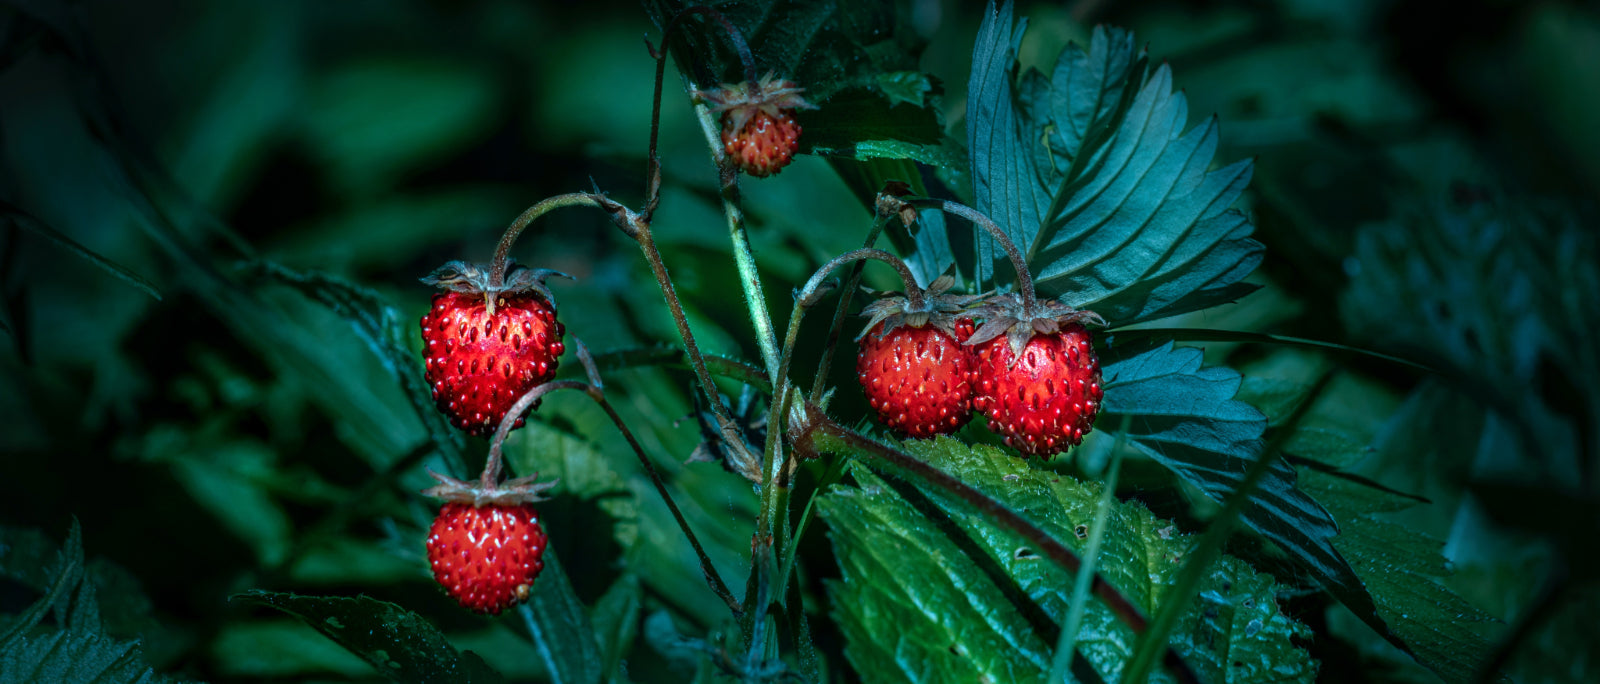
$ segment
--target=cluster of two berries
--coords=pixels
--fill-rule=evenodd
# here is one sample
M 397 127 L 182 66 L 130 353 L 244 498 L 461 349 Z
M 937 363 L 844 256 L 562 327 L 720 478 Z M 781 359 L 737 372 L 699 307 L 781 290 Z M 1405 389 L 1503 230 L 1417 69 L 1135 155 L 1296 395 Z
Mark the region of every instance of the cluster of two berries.
M 1078 445 L 1093 425 L 1103 399 L 1101 371 L 1085 321 L 1098 321 L 1098 316 L 1053 302 L 1039 302 L 1013 294 L 986 298 L 945 295 L 952 281 L 947 275 L 919 296 L 882 298 L 864 311 L 870 318 L 859 345 L 857 375 L 867 399 L 883 424 L 909 437 L 924 438 L 955 432 L 970 420 L 974 409 L 986 415 L 989 428 L 1002 436 L 1007 445 L 1027 455 L 1049 456 Z

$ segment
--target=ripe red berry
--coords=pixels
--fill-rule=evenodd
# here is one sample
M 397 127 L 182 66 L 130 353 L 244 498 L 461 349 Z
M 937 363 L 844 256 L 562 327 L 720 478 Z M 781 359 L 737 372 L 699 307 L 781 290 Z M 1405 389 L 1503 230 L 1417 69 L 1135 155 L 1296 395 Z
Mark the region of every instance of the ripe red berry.
M 1017 294 L 998 296 L 973 313 L 986 321 L 966 343 L 975 350 L 976 377 L 973 407 L 987 415 L 989 428 L 1003 436 L 1006 444 L 1027 455 L 1050 456 L 1077 445 L 1090 430 L 1101 407 L 1103 395 L 1101 371 L 1085 321 L 1104 324 L 1098 315 L 1051 301 L 1035 301 L 1025 306 Z
M 952 274 L 937 278 L 925 291 L 908 282 L 907 295 L 884 297 L 864 308 L 862 314 L 868 317 L 867 332 L 858 338 L 857 372 L 863 391 L 883 424 L 910 437 L 923 438 L 954 432 L 970 420 L 975 368 L 971 348 L 963 344 L 974 332 L 973 321 L 962 312 L 976 297 L 945 294 L 955 284 Z
M 971 418 L 974 362 L 969 349 L 960 343 L 973 333 L 972 321 L 963 318 L 955 324 L 955 337 L 932 325 L 917 327 L 903 325 L 884 332 L 881 322 L 861 340 L 857 362 L 858 378 L 870 404 L 884 425 L 914 438 L 925 438 L 955 432 Z
M 530 503 L 480 505 L 459 501 L 451 501 L 444 504 L 434 521 L 427 542 L 427 552 L 434 577 L 445 590 L 464 607 L 478 612 L 494 615 L 529 598 L 532 584 L 543 568 L 542 556 L 547 546 L 547 538 L 538 521 L 538 514 Z
M 1100 366 L 1091 344 L 1090 334 L 1081 324 L 1073 323 L 1052 334 L 1035 334 L 1026 344 L 1020 356 L 1014 355 L 1006 337 L 997 337 L 977 347 L 975 407 L 989 417 L 989 428 L 1003 436 L 1006 444 L 1026 454 L 1048 456 L 1078 445 L 1085 434 L 1091 430 L 1100 407 L 1103 394 Z
M 758 177 L 765 177 L 779 171 L 790 162 L 799 148 L 800 127 L 792 113 L 797 109 L 816 108 L 800 96 L 802 89 L 792 82 L 776 78 L 770 72 L 759 81 L 724 85 L 718 88 L 696 92 L 696 96 L 710 104 L 713 111 L 722 113 L 721 137 L 725 152 L 731 161 L 747 174 Z
M 564 326 L 557 320 L 552 298 L 540 280 L 551 272 L 512 268 L 503 287 L 494 295 L 495 305 L 490 308 L 487 279 L 480 268 L 454 261 L 425 280 L 451 289 L 434 295 L 432 309 L 420 321 L 424 343 L 425 375 L 437 407 L 459 428 L 480 436 L 491 435 L 514 403 L 529 390 L 553 379 L 563 350 Z M 514 427 L 525 424 L 520 417 Z

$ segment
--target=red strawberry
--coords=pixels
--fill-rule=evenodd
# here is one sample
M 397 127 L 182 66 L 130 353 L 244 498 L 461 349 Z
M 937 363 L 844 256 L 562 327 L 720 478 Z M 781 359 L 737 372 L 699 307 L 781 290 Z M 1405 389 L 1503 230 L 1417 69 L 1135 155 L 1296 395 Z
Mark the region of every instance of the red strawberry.
M 1037 314 L 1029 315 L 1019 311 L 1014 296 L 1007 296 L 981 311 L 988 321 L 968 342 L 976 350 L 974 407 L 989 417 L 988 427 L 1004 437 L 1006 444 L 1028 455 L 1051 456 L 1078 444 L 1091 429 L 1102 403 L 1103 391 L 1099 362 L 1092 348 L 1090 332 L 1078 321 L 1097 320 L 1098 316 L 1049 301 L 1036 303 Z
M 870 317 L 867 331 L 859 340 L 857 372 L 863 391 L 883 424 L 910 437 L 924 438 L 953 432 L 970 420 L 974 362 L 969 349 L 961 344 L 973 334 L 973 324 L 970 318 L 955 318 L 972 298 L 942 294 L 953 284 L 953 277 L 940 277 L 925 293 L 881 299 L 865 308 L 862 314 Z
M 497 614 L 508 607 L 527 600 L 533 583 L 543 567 L 542 557 L 548 541 L 538 521 L 537 513 L 531 504 L 474 506 L 468 503 L 451 502 L 444 505 L 433 523 L 427 543 L 428 556 L 435 578 L 462 606 L 481 613 Z
M 883 424 L 916 439 L 954 432 L 971 419 L 974 362 L 968 350 L 959 343 L 973 333 L 971 320 L 963 319 L 957 322 L 954 336 L 931 325 L 920 327 L 901 326 L 885 332 L 883 323 L 875 327 L 861 341 L 856 370 L 863 390 Z
M 742 170 L 755 177 L 765 177 L 779 171 L 790 162 L 799 148 L 798 139 L 802 129 L 793 118 L 793 110 L 816 108 L 798 94 L 803 90 L 792 82 L 775 78 L 771 72 L 757 82 L 729 84 L 707 91 L 696 91 L 696 96 L 712 105 L 712 110 L 722 114 L 721 137 L 726 155 Z
M 447 500 L 432 523 L 426 548 L 434 577 L 447 593 L 468 609 L 493 615 L 530 598 L 531 586 L 543 568 L 542 558 L 548 543 L 532 504 L 554 483 L 535 483 L 537 476 L 516 479 L 496 485 L 457 480 L 428 471 L 441 484 L 423 493 Z M 495 478 L 497 469 L 486 470 L 486 478 Z
M 552 295 L 541 281 L 554 272 L 512 266 L 506 276 L 507 283 L 495 289 L 482 268 L 463 262 L 450 262 L 423 281 L 451 290 L 434 295 L 432 310 L 420 320 L 424 342 L 425 376 L 437 406 L 457 427 L 482 437 L 492 434 L 510 408 L 523 394 L 553 378 L 564 348 L 564 327 L 557 319 Z M 521 427 L 525 422 L 519 418 L 514 427 Z

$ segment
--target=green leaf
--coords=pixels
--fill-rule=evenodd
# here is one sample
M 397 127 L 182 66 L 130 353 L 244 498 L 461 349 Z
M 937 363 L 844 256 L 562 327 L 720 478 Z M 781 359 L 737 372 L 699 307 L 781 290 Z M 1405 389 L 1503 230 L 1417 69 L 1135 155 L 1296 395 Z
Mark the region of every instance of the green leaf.
M 281 283 L 326 307 L 349 323 L 357 334 L 399 384 L 413 410 L 452 469 L 457 472 L 465 472 L 462 456 L 464 445 L 461 437 L 435 407 L 415 355 L 406 343 L 412 331 L 402 328 L 400 313 L 376 292 L 325 274 L 297 272 L 272 262 L 259 261 L 245 265 L 245 271 L 262 279 Z
M 637 575 L 629 573 L 618 579 L 596 604 L 590 613 L 595 635 L 600 638 L 605 681 L 617 681 L 623 679 L 624 660 L 632 648 L 635 638 L 639 631 L 643 609 L 643 588 Z
M 121 641 L 103 635 L 74 630 L 63 630 L 23 638 L 0 652 L 0 684 L 27 684 L 37 682 L 71 682 L 160 684 L 175 681 L 158 674 L 146 664 L 138 643 Z
M 858 466 L 852 468 L 860 488 L 836 488 L 819 500 L 819 511 L 828 523 L 844 579 L 829 584 L 835 618 L 847 638 L 846 655 L 865 681 L 1029 681 L 1041 679 L 1052 665 L 1047 630 L 1059 630 L 1070 612 L 1073 577 L 1032 550 L 1016 536 L 989 523 L 983 515 L 931 488 L 911 489 L 885 481 Z M 1272 580 L 1235 558 L 1222 557 L 1173 635 L 1173 645 L 1204 681 L 1311 681 L 1317 666 L 1290 638 L 1306 638 L 1310 630 L 1278 611 Z M 1086 544 L 1087 527 L 1099 510 L 1100 486 L 1028 467 L 1028 462 L 987 446 L 970 447 L 949 439 L 905 442 L 901 448 L 969 484 L 1032 521 L 1081 555 Z M 1194 541 L 1135 502 L 1113 504 L 1098 561 L 1101 575 L 1145 612 L 1155 610 Z M 1088 604 L 1077 641 L 1081 653 L 1105 680 L 1113 681 L 1132 650 L 1135 635 L 1103 603 Z
M 0 216 L 13 225 L 45 237 L 59 246 L 81 257 L 110 274 L 132 285 L 158 301 L 162 299 L 161 295 L 150 281 L 128 269 L 100 255 L 24 211 L 0 199 Z
M 502 678 L 472 652 L 458 652 L 434 626 L 419 616 L 395 604 L 366 597 L 302 596 L 288 593 L 253 590 L 231 597 L 247 603 L 269 607 L 296 617 L 373 665 L 380 675 L 397 682 L 499 682 Z
M 1129 442 L 1141 452 L 1171 470 L 1218 502 L 1224 502 L 1240 483 L 1251 461 L 1259 456 L 1267 419 L 1256 407 L 1235 398 L 1242 382 L 1239 372 L 1223 367 L 1202 368 L 1203 353 L 1199 349 L 1175 347 L 1169 343 L 1110 363 L 1103 368 L 1105 394 L 1101 425 L 1117 424 L 1123 415 L 1132 416 Z M 1372 605 L 1357 575 L 1332 542 L 1339 529 L 1330 514 L 1316 500 L 1296 487 L 1296 470 L 1280 459 L 1259 482 L 1252 505 L 1242 516 L 1250 527 L 1285 551 L 1296 565 L 1355 609 Z
M 1098 313 L 1116 325 L 1159 318 L 1231 302 L 1256 288 L 1241 281 L 1261 262 L 1263 246 L 1248 237 L 1254 229 L 1243 215 L 1229 208 L 1250 180 L 1250 164 L 1242 161 L 1208 173 L 1218 141 L 1215 120 L 1186 132 L 1188 106 L 1182 93 L 1172 93 L 1170 69 L 1163 64 L 1146 80 L 1144 54 L 1135 52 L 1132 34 L 1116 29 L 1096 28 L 1089 51 L 1071 45 L 1061 53 L 1050 78 L 1033 71 L 1016 78 L 1016 53 L 1026 22 L 1014 28 L 1009 1 L 997 12 L 987 13 L 974 52 L 967 116 L 976 207 L 993 218 L 1026 255 L 1040 293 Z M 979 234 L 979 281 L 993 277 L 1001 254 L 989 236 Z
M 1284 443 L 1283 452 L 1320 467 L 1299 467 L 1300 487 L 1327 508 L 1341 530 L 1331 541 L 1358 576 L 1368 603 L 1352 602 L 1338 590 L 1332 594 L 1377 633 L 1447 681 L 1467 681 L 1476 676 L 1491 650 L 1481 631 L 1490 618 L 1439 581 L 1449 575 L 1442 556 L 1443 542 L 1380 516 L 1418 506 L 1417 499 L 1339 471 L 1367 459 L 1372 452 L 1370 436 L 1381 429 L 1388 413 L 1350 408 L 1372 404 L 1373 387 L 1362 383 L 1334 383 L 1308 412 L 1304 421 Z M 1262 406 L 1284 407 L 1283 396 L 1307 388 L 1270 359 L 1262 364 L 1264 373 L 1277 372 L 1282 375 L 1254 375 L 1241 396 Z M 1304 352 L 1279 352 L 1278 358 L 1296 359 Z M 1394 419 L 1408 419 L 1406 414 L 1397 414 Z
M 583 605 L 573 592 L 572 586 L 555 553 L 555 548 L 547 548 L 543 558 L 545 565 L 541 580 L 535 582 L 529 603 L 518 608 L 553 679 L 557 684 L 601 682 L 604 667 L 594 633 Z
M 172 680 L 157 674 L 146 661 L 137 641 L 123 641 L 105 634 L 93 575 L 86 570 L 81 541 L 81 528 L 75 519 L 66 540 L 49 569 L 41 576 L 38 570 L 50 544 L 42 536 L 6 531 L 4 546 L 0 546 L 0 567 L 7 575 L 31 583 L 48 578 L 45 594 L 13 619 L 0 636 L 0 684 L 52 681 L 71 682 L 137 682 L 155 684 Z M 54 616 L 51 625 L 39 627 L 45 616 Z M 25 566 L 38 563 L 33 569 Z

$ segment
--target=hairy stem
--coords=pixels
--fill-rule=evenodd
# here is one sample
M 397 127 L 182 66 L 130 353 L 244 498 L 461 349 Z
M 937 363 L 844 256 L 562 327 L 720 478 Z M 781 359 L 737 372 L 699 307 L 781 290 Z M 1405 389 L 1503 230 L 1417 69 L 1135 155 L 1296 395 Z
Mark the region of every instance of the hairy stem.
M 778 350 L 775 332 L 762 289 L 758 270 L 747 234 L 737 171 L 724 154 L 717 128 L 709 108 L 703 105 L 696 105 L 696 112 L 721 177 L 721 199 L 728 226 L 733 253 L 764 364 L 774 385 L 778 384 Z
M 658 249 L 655 245 L 649 225 L 642 222 L 634 236 L 651 268 L 673 317 L 694 373 L 707 398 L 720 429 L 724 442 L 732 449 L 750 459 L 754 460 L 746 446 L 743 435 L 722 400 L 691 330 L 678 295 Z
M 1025 258 L 1013 241 L 989 217 L 970 207 L 953 201 L 933 199 L 912 199 L 905 201 L 915 207 L 934 208 L 964 218 L 985 229 L 1004 249 L 1017 273 L 1023 313 L 1028 314 L 1034 310 L 1036 298 L 1032 277 L 1027 267 Z
M 509 252 L 521 232 L 534 221 L 552 210 L 572 206 L 585 206 L 600 207 L 601 203 L 597 197 L 590 193 L 570 193 L 545 199 L 529 208 L 516 218 L 506 230 L 496 248 L 490 272 L 490 286 L 497 288 L 504 285 L 504 277 L 509 265 Z
M 538 386 L 523 395 L 511 408 L 500 424 L 492 440 L 487 464 L 480 481 L 480 486 L 486 489 L 497 486 L 503 461 L 503 445 L 515 422 L 546 394 L 563 389 L 579 390 L 601 407 L 622 434 L 698 556 L 703 574 L 709 586 L 729 607 L 735 614 L 740 612 L 739 602 L 734 598 L 712 563 L 700 542 L 675 502 L 656 468 L 631 430 L 604 396 L 603 390 L 598 386 L 576 381 L 555 381 Z M 592 362 L 580 340 L 580 356 L 591 378 L 598 377 Z
M 865 264 L 859 262 L 852 266 L 851 272 L 838 302 L 830 327 L 829 333 L 808 400 L 814 403 L 820 400 L 826 388 L 827 378 L 831 369 L 831 365 L 854 294 L 860 283 Z M 876 214 L 872 227 L 863 244 L 863 248 L 872 248 L 890 218 L 887 214 Z

